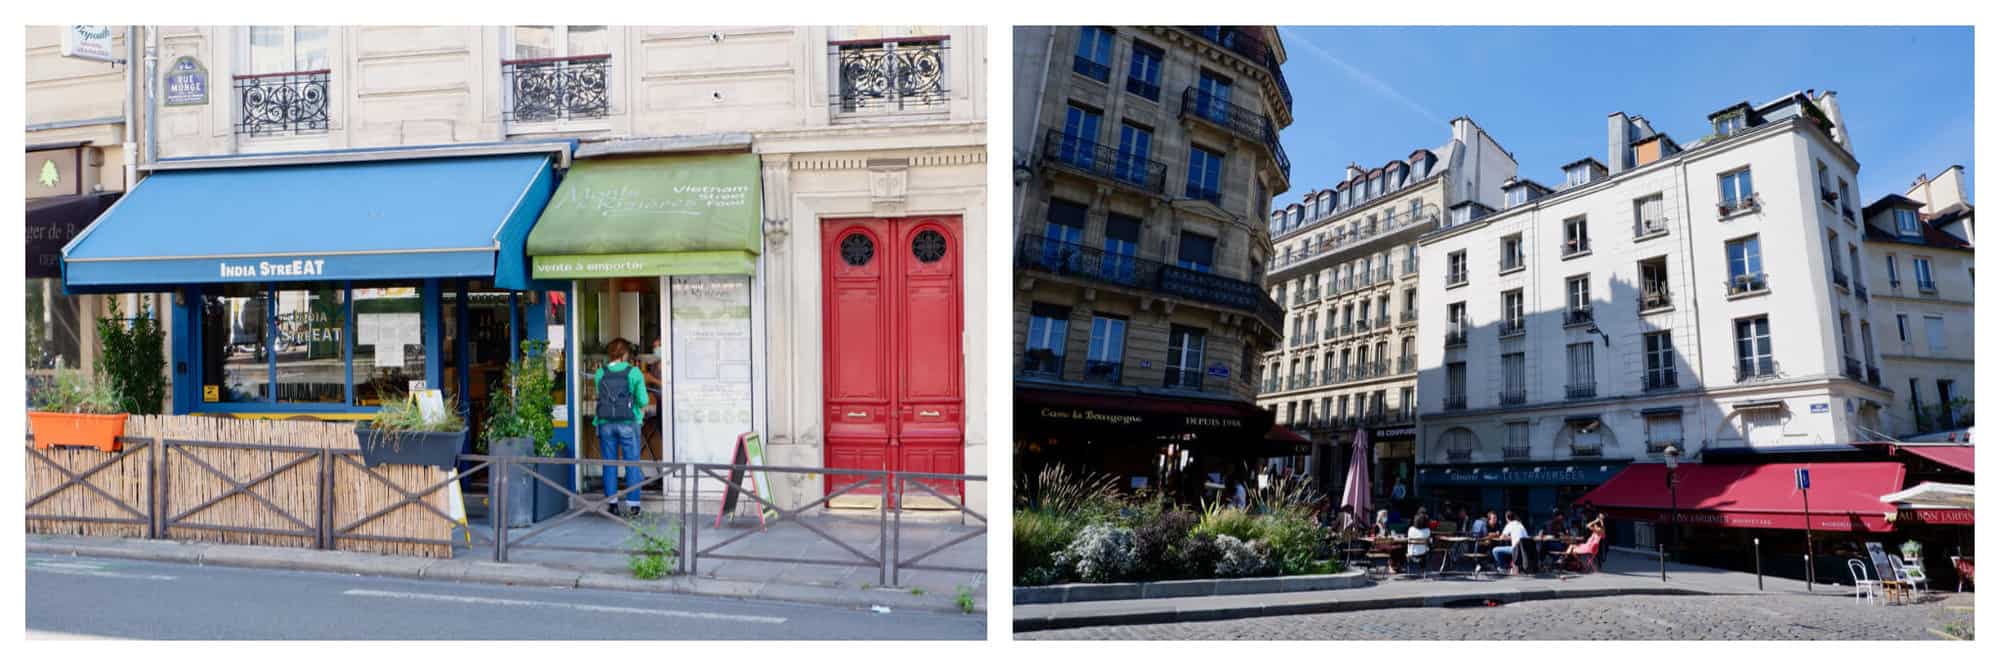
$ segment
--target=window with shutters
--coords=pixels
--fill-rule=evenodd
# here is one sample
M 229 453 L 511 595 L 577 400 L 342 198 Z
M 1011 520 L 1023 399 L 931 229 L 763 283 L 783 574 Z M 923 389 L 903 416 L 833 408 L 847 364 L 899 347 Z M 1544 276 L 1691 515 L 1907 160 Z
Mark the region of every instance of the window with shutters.
M 1596 386 L 1594 364 L 1594 342 L 1582 342 L 1568 345 L 1567 350 L 1569 377 L 1566 389 L 1568 399 L 1582 399 L 1596 397 Z

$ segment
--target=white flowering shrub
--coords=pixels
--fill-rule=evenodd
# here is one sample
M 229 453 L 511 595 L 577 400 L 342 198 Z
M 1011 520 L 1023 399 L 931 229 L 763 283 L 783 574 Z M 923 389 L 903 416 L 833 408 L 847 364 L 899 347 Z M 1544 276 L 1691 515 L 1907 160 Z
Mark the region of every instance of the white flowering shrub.
M 1133 529 L 1106 522 L 1087 525 L 1058 556 L 1058 566 L 1075 572 L 1080 581 L 1093 583 L 1113 582 L 1126 578 L 1137 568 L 1136 541 Z
M 1216 576 L 1223 578 L 1236 578 L 1269 575 L 1272 566 L 1267 545 L 1260 541 L 1246 542 L 1229 535 L 1217 535 L 1216 544 L 1221 552 L 1221 558 L 1216 566 Z

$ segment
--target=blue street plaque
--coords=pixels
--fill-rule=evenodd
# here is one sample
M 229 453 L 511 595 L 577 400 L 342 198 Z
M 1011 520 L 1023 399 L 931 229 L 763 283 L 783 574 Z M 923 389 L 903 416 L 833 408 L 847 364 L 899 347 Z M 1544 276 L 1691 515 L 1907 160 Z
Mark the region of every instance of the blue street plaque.
M 1810 406 L 1810 411 L 1815 414 L 1826 413 L 1829 411 L 1829 403 L 1819 402 L 1821 403 L 1812 403 Z
M 168 106 L 197 105 L 204 105 L 208 103 L 208 72 L 193 56 L 181 56 L 175 60 L 164 75 L 164 104 Z
M 1795 468 L 1795 485 L 1797 489 L 1805 490 L 1810 488 L 1810 479 L 1808 469 L 1804 467 Z
M 1207 374 L 1212 377 L 1221 378 L 1227 378 L 1229 374 L 1228 366 L 1218 363 L 1210 366 L 1207 370 Z

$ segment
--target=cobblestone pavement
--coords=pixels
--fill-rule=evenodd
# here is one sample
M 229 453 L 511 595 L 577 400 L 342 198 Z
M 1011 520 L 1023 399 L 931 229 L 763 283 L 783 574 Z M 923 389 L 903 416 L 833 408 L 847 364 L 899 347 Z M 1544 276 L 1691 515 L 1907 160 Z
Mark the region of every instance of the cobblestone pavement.
M 1016 634 L 1021 639 L 1140 640 L 1494 640 L 1523 639 L 1560 640 L 1797 640 L 1801 639 L 1878 640 L 1936 639 L 1927 629 L 1940 629 L 1955 621 L 1971 628 L 1973 595 L 1939 595 L 1914 604 L 1895 606 L 1856 604 L 1851 598 L 1797 595 L 1729 596 L 1630 596 L 1523 602 L 1487 608 L 1413 608 L 1267 617 L 1225 621 L 1095 627 Z

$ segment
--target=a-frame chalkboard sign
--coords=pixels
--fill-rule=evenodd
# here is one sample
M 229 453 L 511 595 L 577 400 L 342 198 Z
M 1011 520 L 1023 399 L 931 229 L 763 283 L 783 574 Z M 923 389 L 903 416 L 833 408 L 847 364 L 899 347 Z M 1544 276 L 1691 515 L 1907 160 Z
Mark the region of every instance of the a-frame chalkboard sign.
M 743 466 L 763 466 L 765 462 L 760 436 L 754 432 L 747 432 L 739 435 L 732 458 L 732 465 Z M 719 528 L 725 518 L 736 510 L 741 488 L 745 483 L 745 470 L 739 468 L 730 470 L 728 480 L 714 525 Z M 754 469 L 748 476 L 748 488 L 763 500 L 773 501 L 766 472 Z M 766 505 L 757 502 L 760 527 L 766 525 L 768 518 L 776 513 Z

